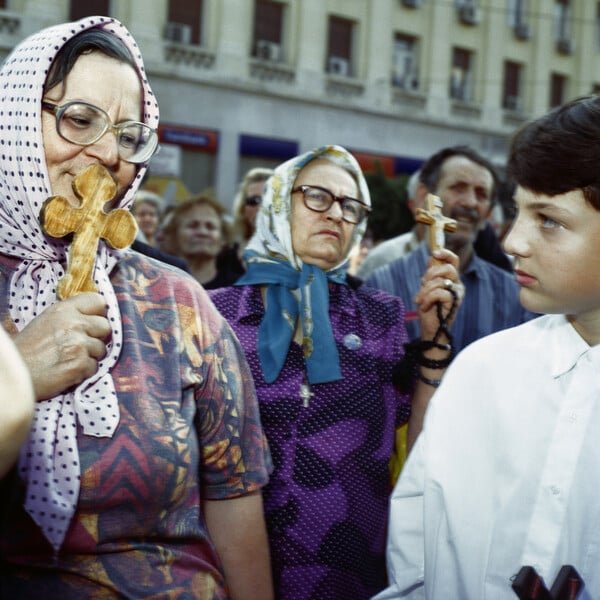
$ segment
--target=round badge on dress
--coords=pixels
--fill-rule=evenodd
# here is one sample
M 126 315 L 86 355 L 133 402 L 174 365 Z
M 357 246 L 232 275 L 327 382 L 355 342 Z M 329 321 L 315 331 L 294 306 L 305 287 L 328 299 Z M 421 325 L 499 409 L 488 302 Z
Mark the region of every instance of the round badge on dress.
M 344 336 L 343 341 L 344 346 L 350 350 L 354 350 L 359 349 L 362 345 L 362 341 L 360 337 L 353 333 L 351 333 Z

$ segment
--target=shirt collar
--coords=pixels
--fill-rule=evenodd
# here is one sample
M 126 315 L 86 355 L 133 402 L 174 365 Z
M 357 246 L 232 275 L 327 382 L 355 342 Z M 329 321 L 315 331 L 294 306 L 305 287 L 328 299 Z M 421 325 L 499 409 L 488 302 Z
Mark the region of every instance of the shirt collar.
M 551 355 L 551 374 L 555 379 L 565 374 L 575 367 L 578 361 L 589 352 L 600 352 L 600 346 L 591 347 L 578 333 L 569 321 L 565 315 L 556 315 L 555 318 L 544 318 L 536 319 L 537 324 L 549 330 L 553 329 L 555 334 L 551 337 L 552 343 L 549 348 Z

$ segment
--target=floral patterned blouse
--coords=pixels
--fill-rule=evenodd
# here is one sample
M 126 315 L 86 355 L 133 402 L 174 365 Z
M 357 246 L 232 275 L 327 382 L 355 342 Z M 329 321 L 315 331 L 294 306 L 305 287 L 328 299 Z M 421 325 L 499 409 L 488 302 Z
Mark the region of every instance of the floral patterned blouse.
M 269 463 L 251 376 L 238 342 L 201 287 L 192 278 L 171 267 L 132 252 L 126 254 L 111 275 L 123 321 L 123 348 L 112 374 L 119 399 L 120 422 L 112 438 L 99 438 L 77 434 L 81 466 L 81 489 L 77 510 L 61 549 L 56 554 L 23 508 L 23 487 L 15 468 L 0 484 L 0 598 L 82 599 L 87 598 L 224 599 L 227 592 L 219 559 L 208 536 L 202 512 L 203 499 L 227 499 L 259 489 L 267 482 Z M 0 257 L 0 314 L 4 327 L 14 330 L 6 309 L 8 282 L 15 267 L 14 259 Z

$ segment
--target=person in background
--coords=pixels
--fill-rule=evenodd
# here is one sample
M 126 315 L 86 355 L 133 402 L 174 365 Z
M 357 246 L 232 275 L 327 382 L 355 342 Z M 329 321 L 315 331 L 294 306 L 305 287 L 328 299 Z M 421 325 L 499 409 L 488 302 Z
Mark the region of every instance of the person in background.
M 409 254 L 416 249 L 425 236 L 425 225 L 416 222 L 411 230 L 376 245 L 367 255 L 356 272 L 356 276 L 363 280 L 367 280 L 375 270 Z M 476 237 L 473 245 L 476 255 L 511 273 L 513 268 L 510 260 L 502 250 L 496 229 L 492 223 L 486 220 Z M 407 195 L 407 204 L 414 216 L 419 208 L 423 208 L 427 192 L 426 184 L 420 181 L 420 171 L 415 171 L 408 180 L 406 189 Z M 501 207 L 497 204 L 493 208 L 502 213 Z
M 162 199 L 158 194 L 145 190 L 139 190 L 136 194 L 132 208 L 132 212 L 138 225 L 141 234 L 140 239 L 148 244 L 152 246 L 157 246 L 156 236 L 162 216 Z
M 189 272 L 189 268 L 185 260 L 181 258 L 162 251 L 160 247 L 159 233 L 162 217 L 162 199 L 159 195 L 149 191 L 143 190 L 138 190 L 132 208 L 132 212 L 138 225 L 138 232 L 131 248 L 145 255 L 160 261 L 177 267 L 184 271 Z M 147 240 L 151 240 L 150 244 Z
M 465 300 L 457 313 L 452 329 L 453 345 L 456 354 L 470 343 L 495 331 L 517 325 L 531 318 L 535 315 L 521 306 L 518 296 L 518 287 L 513 274 L 479 257 L 475 250 L 475 242 L 480 232 L 488 226 L 488 218 L 494 204 L 498 178 L 496 171 L 489 161 L 467 146 L 455 146 L 442 149 L 432 156 L 420 169 L 420 183 L 417 187 L 416 204 L 424 206 L 427 193 L 435 194 L 443 201 L 443 214 L 457 221 L 456 231 L 445 233 L 446 245 L 458 255 L 460 260 L 460 276 L 466 291 Z M 416 307 L 413 300 L 420 287 L 421 278 L 427 267 L 430 258 L 427 244 L 424 240 L 417 248 L 407 255 L 377 269 L 366 279 L 365 284 L 398 296 L 403 300 L 408 312 L 408 328 L 410 337 L 414 339 L 420 336 Z
M 424 226 L 419 223 L 415 223 L 414 227 L 409 231 L 388 240 L 383 241 L 371 248 L 361 263 L 356 272 L 356 276 L 364 281 L 378 268 L 392 262 L 398 258 L 406 255 L 416 248 L 424 237 Z M 407 204 L 413 215 L 416 213 L 417 205 L 416 206 L 417 189 L 419 182 L 419 170 L 411 175 L 406 184 Z
M 4 476 L 12 467 L 16 461 L 20 450 L 28 435 L 33 415 L 35 401 L 31 377 L 27 367 L 15 345 L 4 329 L 0 326 L 0 478 Z
M 507 164 L 508 175 L 517 182 L 515 197 L 517 213 L 511 230 L 504 239 L 504 249 L 513 257 L 521 302 L 530 310 L 544 315 L 517 327 L 497 332 L 472 344 L 456 357 L 430 404 L 422 433 L 411 453 L 391 498 L 391 519 L 388 545 L 389 587 L 376 600 L 407 598 L 434 600 L 445 598 L 511 600 L 517 597 L 513 588 L 523 567 L 534 567 L 540 580 L 531 579 L 531 589 L 518 597 L 600 598 L 600 546 L 598 490 L 600 483 L 598 432 L 600 428 L 600 206 L 600 97 L 592 96 L 572 101 L 525 125 L 514 135 Z M 554 587 L 559 572 L 570 564 L 586 584 L 580 593 L 574 577 L 569 577 L 558 596 Z
M 426 269 L 418 299 L 423 338 L 412 392 L 401 392 L 392 384 L 395 368 L 404 358 L 407 339 L 402 301 L 383 292 L 363 287 L 345 271 L 348 256 L 364 235 L 371 202 L 366 181 L 354 157 L 341 146 L 324 146 L 282 163 L 267 182 L 255 232 L 246 249 L 247 272 L 233 287 L 211 291 L 211 298 L 238 335 L 253 374 L 263 422 L 273 457 L 274 469 L 264 495 L 276 593 L 278 600 L 300 600 L 334 598 L 366 600 L 386 585 L 384 553 L 390 485 L 388 469 L 396 425 L 409 421 L 409 448 L 420 431 L 422 417 L 430 397 L 443 374 L 449 352 L 447 333 L 440 330 L 438 307 L 449 325 L 463 291 L 457 274 L 457 257 L 446 249 L 436 256 L 441 262 Z
M 51 238 L 42 231 L 39 213 L 49 196 L 62 196 L 75 210 L 80 204 L 73 187 L 75 176 L 88 167 L 101 165 L 115 182 L 114 208 L 129 209 L 157 144 L 158 106 L 148 82 L 138 47 L 129 32 L 115 18 L 93 17 L 44 29 L 19 44 L 0 67 L 0 121 L 5 149 L 0 158 L 0 316 L 30 371 L 36 400 L 33 423 L 17 464 L 0 481 L 0 598 L 80 599 L 85 598 L 240 599 L 273 598 L 261 489 L 268 479 L 268 457 L 251 376 L 235 335 L 199 285 L 189 274 L 129 250 L 113 250 L 103 239 L 98 242 L 92 276 L 98 289 L 58 300 L 57 285 L 64 275 L 72 238 Z
M 354 276 L 367 255 L 373 249 L 373 240 L 372 233 L 367 229 L 359 245 L 354 247 L 349 255 L 347 270 L 348 274 Z
M 244 176 L 239 186 L 238 191 L 234 199 L 232 212 L 233 214 L 233 231 L 234 243 L 236 244 L 239 257 L 241 258 L 244 250 L 255 230 L 256 217 L 261 204 L 264 187 L 267 180 L 273 173 L 272 169 L 257 167 L 248 171 Z
M 228 224 L 225 219 L 225 210 L 219 202 L 209 195 L 200 195 L 191 198 L 176 206 L 169 214 L 169 219 L 163 231 L 163 247 L 169 253 L 183 258 L 187 263 L 194 278 L 208 290 L 233 284 L 244 271 L 242 266 L 229 242 L 230 237 Z

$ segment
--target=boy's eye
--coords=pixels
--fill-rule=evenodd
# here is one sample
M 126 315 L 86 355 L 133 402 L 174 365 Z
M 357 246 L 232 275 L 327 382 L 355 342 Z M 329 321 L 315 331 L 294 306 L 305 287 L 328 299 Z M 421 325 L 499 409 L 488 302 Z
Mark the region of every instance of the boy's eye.
M 549 229 L 555 228 L 561 226 L 556 221 L 549 217 L 545 215 L 540 215 L 540 219 L 542 228 Z

